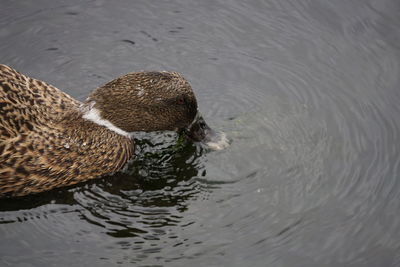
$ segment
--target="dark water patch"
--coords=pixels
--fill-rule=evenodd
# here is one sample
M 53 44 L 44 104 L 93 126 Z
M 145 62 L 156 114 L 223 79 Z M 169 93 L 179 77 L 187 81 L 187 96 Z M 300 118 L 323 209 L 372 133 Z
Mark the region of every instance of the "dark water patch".
M 120 41 L 133 45 L 135 45 L 135 42 L 131 40 L 127 39 L 125 39 Z
M 152 36 L 152 35 L 145 31 L 141 30 L 140 32 L 155 42 L 159 41 L 158 40 L 158 39 Z
M 78 12 L 70 11 L 66 12 L 65 14 L 73 16 L 75 16 L 79 14 Z

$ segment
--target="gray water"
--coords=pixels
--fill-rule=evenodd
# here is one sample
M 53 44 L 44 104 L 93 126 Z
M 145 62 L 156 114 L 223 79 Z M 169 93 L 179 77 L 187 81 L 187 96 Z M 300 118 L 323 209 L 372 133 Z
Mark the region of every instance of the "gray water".
M 137 158 L 121 173 L 76 186 L 15 200 L 0 200 L 0 266 L 319 266 L 400 266 L 400 136 L 400 2 L 396 0 L 312 1 L 283 0 L 249 1 L 234 0 L 218 1 L 177 0 L 165 1 L 56 1 L 52 0 L 18 1 L 2 0 L 0 10 L 0 63 L 7 64 L 28 75 L 48 82 L 81 100 L 94 88 L 122 74 L 142 70 L 172 70 L 180 72 L 191 82 L 198 99 L 200 109 L 210 125 L 225 132 L 232 141 L 231 147 L 222 151 L 206 151 L 192 144 L 177 142 L 178 137 L 170 133 L 138 136 Z

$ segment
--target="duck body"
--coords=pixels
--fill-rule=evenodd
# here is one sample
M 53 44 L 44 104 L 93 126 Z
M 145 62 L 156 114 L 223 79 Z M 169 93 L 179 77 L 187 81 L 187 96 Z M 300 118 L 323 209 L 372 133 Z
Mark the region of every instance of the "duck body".
M 132 156 L 134 151 L 134 143 L 132 139 L 132 132 L 137 131 L 180 130 L 192 125 L 197 115 L 197 103 L 189 84 L 178 73 L 160 72 L 149 72 L 133 73 L 122 76 L 95 90 L 84 103 L 79 102 L 60 90 L 44 82 L 28 77 L 5 65 L 0 65 L 0 198 L 20 196 L 49 190 L 58 187 L 71 185 L 119 171 Z
M 56 88 L 44 82 L 30 78 L 4 65 L 0 65 L 0 197 L 13 196 L 20 196 L 49 190 L 57 187 L 70 185 L 114 172 L 120 169 L 133 154 L 133 141 L 129 138 L 116 133 L 91 121 L 82 118 L 82 103 L 78 101 Z

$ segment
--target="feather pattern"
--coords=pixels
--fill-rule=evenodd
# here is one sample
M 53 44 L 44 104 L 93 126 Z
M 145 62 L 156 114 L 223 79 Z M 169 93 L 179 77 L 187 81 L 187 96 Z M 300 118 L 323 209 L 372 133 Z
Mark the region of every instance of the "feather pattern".
M 114 172 L 120 169 L 133 154 L 133 141 L 117 134 L 92 122 L 82 119 L 80 109 L 81 103 L 51 85 L 35 79 L 30 78 L 4 65 L 0 65 L 0 197 L 9 196 L 20 196 L 52 189 L 57 187 L 71 185 Z

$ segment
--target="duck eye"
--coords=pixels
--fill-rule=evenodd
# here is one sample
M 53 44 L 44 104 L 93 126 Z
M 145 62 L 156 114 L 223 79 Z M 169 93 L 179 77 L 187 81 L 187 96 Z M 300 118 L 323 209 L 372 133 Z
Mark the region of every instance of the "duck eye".
M 185 100 L 184 97 L 178 97 L 177 100 L 177 104 L 181 105 L 185 104 Z

